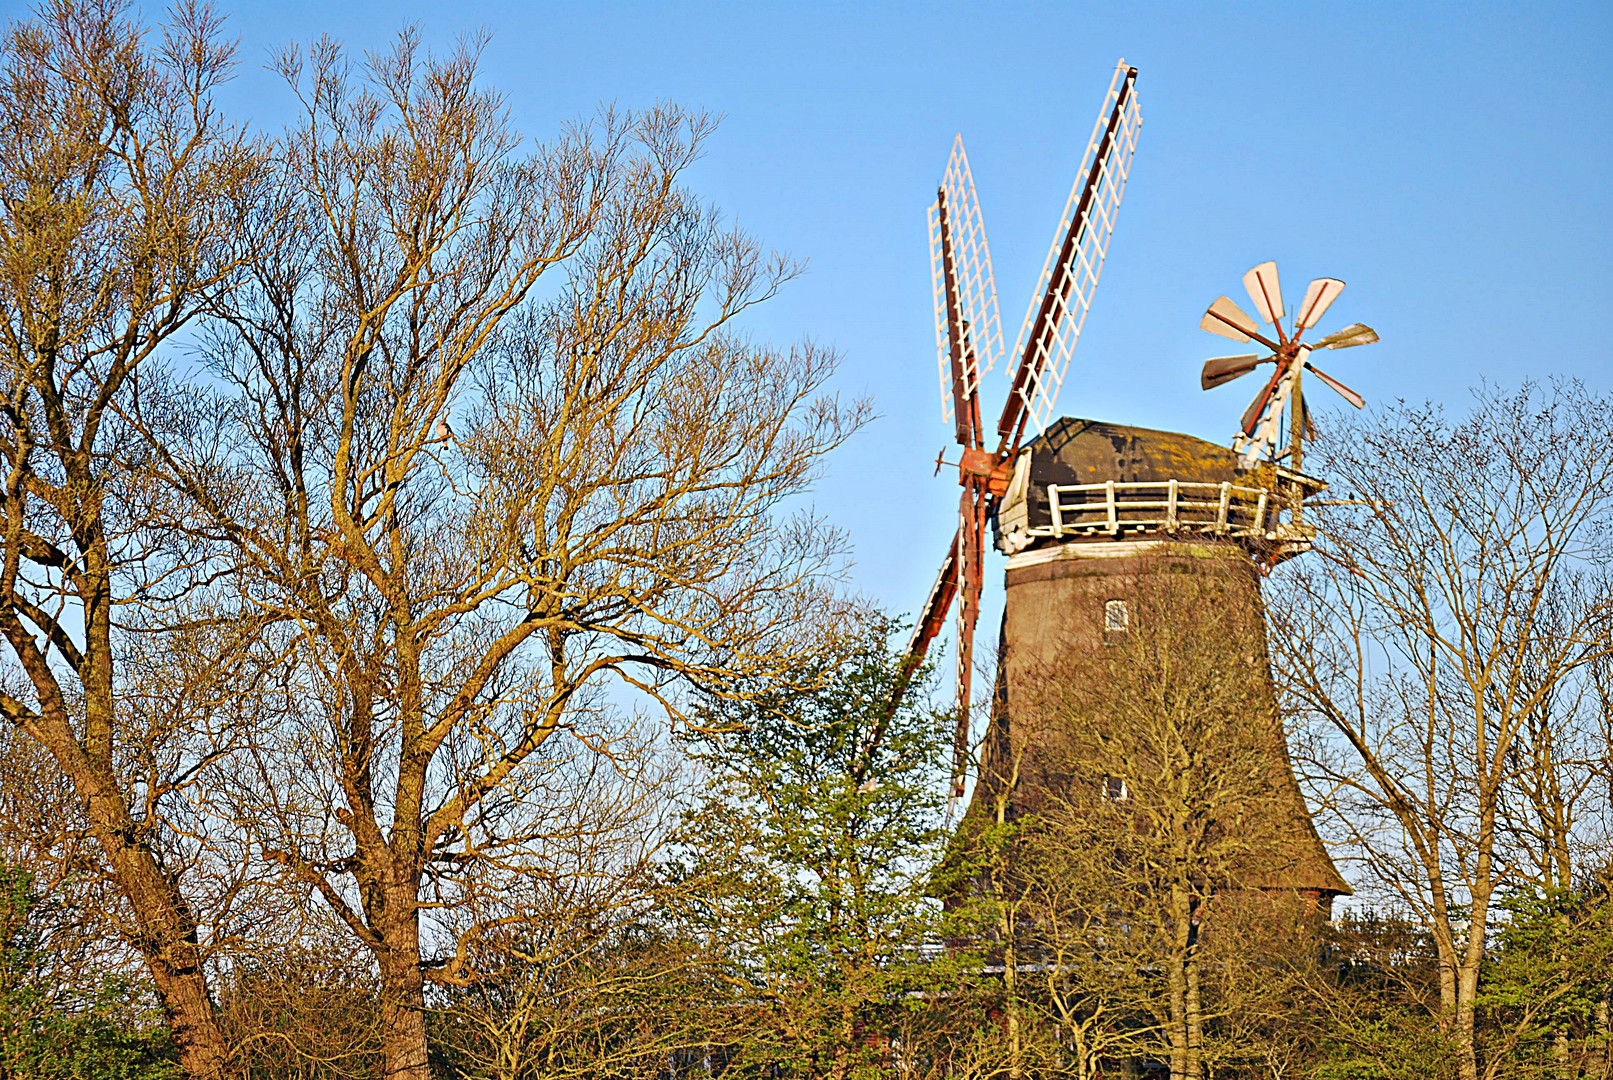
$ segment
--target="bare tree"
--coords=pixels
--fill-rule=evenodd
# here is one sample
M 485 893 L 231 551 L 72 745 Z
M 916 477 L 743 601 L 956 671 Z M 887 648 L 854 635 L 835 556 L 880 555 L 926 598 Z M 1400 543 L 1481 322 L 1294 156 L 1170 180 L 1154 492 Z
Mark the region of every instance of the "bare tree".
M 785 351 L 755 344 L 729 325 L 794 271 L 718 221 L 678 184 L 712 127 L 706 118 L 671 108 L 603 116 L 523 155 L 499 97 L 478 85 L 475 41 L 438 60 L 408 33 L 356 71 L 330 42 L 280 62 L 305 111 L 284 155 L 286 206 L 272 208 L 274 248 L 255 264 L 253 284 L 221 305 L 209 351 L 221 402 L 182 439 L 150 437 L 169 489 L 196 509 L 196 538 L 234 550 L 252 618 L 271 624 L 256 745 L 233 797 L 265 851 L 333 909 L 378 965 L 386 1075 L 427 1077 L 424 984 L 474 981 L 478 935 L 509 930 L 433 917 L 546 872 L 548 822 L 525 798 L 559 757 L 613 753 L 613 721 L 634 699 L 678 716 L 680 685 L 733 695 L 811 649 L 831 605 L 822 577 L 838 559 L 839 539 L 811 519 L 783 513 L 814 477 L 818 462 L 866 416 L 819 393 L 834 357 L 810 345 Z
M 1357 505 L 1327 508 L 1321 519 L 1320 559 L 1292 565 L 1271 608 L 1278 665 L 1291 708 L 1315 733 L 1312 768 L 1331 794 L 1334 819 L 1374 883 L 1430 930 L 1439 957 L 1442 1021 L 1459 1046 L 1461 1076 L 1473 1080 L 1484 1065 L 1475 1026 L 1475 1004 L 1496 902 L 1503 889 L 1527 882 L 1559 887 L 1571 879 L 1571 845 L 1589 785 L 1573 775 L 1572 717 L 1587 712 L 1576 704 L 1608 644 L 1609 591 L 1600 576 L 1613 501 L 1613 433 L 1608 405 L 1573 382 L 1509 393 L 1481 389 L 1470 414 L 1454 423 L 1435 407 L 1392 406 L 1323 449 L 1321 469 L 1337 487 L 1358 493 Z
M 1105 1063 L 1141 1055 L 1157 1046 L 1164 1032 L 1152 1015 L 1159 993 L 1154 961 L 1159 943 L 1151 933 L 1129 931 L 1137 900 L 1129 875 L 1115 873 L 1116 848 L 1101 842 L 1090 827 L 1068 828 L 1069 821 L 1055 812 L 1052 822 L 1031 825 L 1014 852 L 1020 885 L 1016 913 L 1025 928 L 1017 953 L 1027 961 L 1028 972 L 1015 988 L 1027 1008 L 1038 1015 L 1041 1041 L 1055 1044 L 1047 1058 L 1068 1057 L 1076 1080 L 1090 1080 L 1103 1074 Z
M 378 998 L 371 955 L 327 915 L 322 924 L 306 916 L 325 913 L 306 911 L 278 941 L 260 934 L 213 979 L 220 1021 L 231 1047 L 231 1076 L 253 1080 L 369 1080 L 377 1075 L 381 1064 Z
M 715 980 L 707 977 L 713 965 L 701 946 L 673 932 L 668 910 L 678 905 L 678 890 L 667 882 L 662 860 L 679 794 L 674 758 L 663 749 L 623 737 L 609 758 L 583 749 L 566 760 L 553 759 L 544 779 L 522 793 L 526 804 L 544 803 L 551 821 L 541 841 L 545 872 L 512 878 L 509 892 L 484 892 L 448 916 L 466 946 L 465 966 L 478 976 L 438 988 L 431 1000 L 442 1031 L 439 1040 L 464 1075 L 500 1080 L 664 1074 L 668 1057 L 701 1052 L 710 1036 Z
M 243 254 L 241 214 L 259 179 L 263 150 L 219 118 L 212 94 L 231 68 L 231 51 L 214 16 L 196 4 L 181 4 L 161 37 L 150 41 L 117 0 L 54 0 L 7 29 L 0 51 L 0 344 L 3 551 L 0 555 L 0 625 L 11 663 L 0 698 L 4 718 L 47 748 L 85 813 L 102 868 L 124 898 L 111 912 L 150 969 L 190 1076 L 219 1076 L 226 1054 L 204 983 L 213 905 L 188 888 L 189 872 L 209 847 L 186 803 L 221 734 L 206 714 L 239 654 L 240 628 L 213 623 L 197 592 L 207 581 L 211 553 L 178 543 L 125 416 L 164 346 L 235 280 Z M 174 661 L 159 695 L 147 664 Z
M 1542 600 L 1537 640 L 1527 643 L 1520 666 L 1520 689 L 1534 701 L 1521 720 L 1521 734 L 1511 747 L 1509 780 L 1501 789 L 1498 810 L 1499 852 L 1511 875 L 1546 897 L 1567 893 L 1599 876 L 1605 865 L 1613 798 L 1608 782 L 1610 697 L 1609 672 L 1613 657 L 1604 652 L 1585 662 L 1570 661 L 1566 668 L 1553 654 L 1553 644 L 1574 631 L 1570 624 L 1585 617 L 1613 595 L 1601 557 L 1594 556 L 1588 565 L 1566 568 L 1555 577 Z

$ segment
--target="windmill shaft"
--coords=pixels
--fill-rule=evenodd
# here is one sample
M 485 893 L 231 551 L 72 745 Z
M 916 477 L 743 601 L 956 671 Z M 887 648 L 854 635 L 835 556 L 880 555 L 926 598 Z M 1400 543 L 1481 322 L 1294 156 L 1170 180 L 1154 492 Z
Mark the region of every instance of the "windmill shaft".
M 1303 471 L 1303 443 L 1306 420 L 1306 412 L 1303 397 L 1302 378 L 1304 363 L 1297 357 L 1293 364 L 1291 399 L 1289 466 L 1296 474 Z M 1291 508 L 1291 524 L 1299 527 L 1303 522 L 1304 488 L 1296 483 L 1293 490 Z
M 1026 343 L 997 429 L 1000 437 L 998 456 L 1003 457 L 1022 439 L 1026 408 L 1026 389 L 1033 376 L 1038 375 L 1051 353 L 1051 341 L 1056 328 L 1055 311 L 1063 311 L 1073 284 L 1072 257 L 1087 226 L 1091 204 L 1101 180 L 1117 129 L 1125 112 L 1138 69 L 1131 68 L 1122 82 L 1069 227 L 1056 265 Z

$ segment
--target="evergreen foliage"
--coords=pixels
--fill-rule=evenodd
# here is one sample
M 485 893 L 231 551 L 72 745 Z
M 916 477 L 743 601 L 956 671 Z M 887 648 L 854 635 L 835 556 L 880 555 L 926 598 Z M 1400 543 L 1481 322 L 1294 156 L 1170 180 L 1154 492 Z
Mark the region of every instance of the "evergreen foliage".
M 923 1007 L 927 997 L 953 985 L 969 961 L 942 948 L 949 920 L 929 888 L 929 875 L 945 846 L 946 724 L 924 704 L 925 694 L 909 691 L 893 714 L 888 706 L 904 666 L 890 642 L 896 626 L 874 617 L 841 649 L 796 674 L 805 689 L 766 694 L 742 703 L 713 700 L 699 716 L 700 733 L 690 740 L 690 755 L 709 772 L 709 788 L 684 818 L 679 837 L 684 853 L 676 872 L 689 889 L 688 928 L 718 948 L 721 977 L 733 992 L 732 1009 L 746 1017 L 745 1030 L 731 1033 L 733 1062 L 782 1070 L 786 1075 L 839 1077 L 883 1074 L 906 1011 Z
M 171 1036 L 152 1004 L 149 991 L 122 977 L 106 976 L 88 996 L 64 992 L 50 944 L 37 917 L 43 898 L 36 893 L 31 873 L 0 862 L 0 1080 L 177 1080 L 181 1076 Z

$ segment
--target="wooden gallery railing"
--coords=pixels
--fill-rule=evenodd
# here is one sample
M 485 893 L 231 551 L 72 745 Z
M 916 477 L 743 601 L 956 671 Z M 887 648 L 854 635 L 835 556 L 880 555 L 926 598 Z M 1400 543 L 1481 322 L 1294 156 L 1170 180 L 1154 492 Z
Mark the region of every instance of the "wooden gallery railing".
M 1151 482 L 1110 482 L 1080 485 L 1048 485 L 1051 525 L 1029 530 L 1032 536 L 1055 536 L 1161 532 L 1170 534 L 1188 532 L 1235 538 L 1273 538 L 1267 511 L 1275 509 L 1273 496 L 1267 489 L 1239 486 L 1226 481 L 1219 484 L 1172 480 Z

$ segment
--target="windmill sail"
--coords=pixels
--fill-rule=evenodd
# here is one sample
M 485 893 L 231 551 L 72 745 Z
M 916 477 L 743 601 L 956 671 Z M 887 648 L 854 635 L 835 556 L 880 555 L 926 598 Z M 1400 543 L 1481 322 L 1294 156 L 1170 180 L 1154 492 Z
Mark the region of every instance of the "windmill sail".
M 956 600 L 958 624 L 958 699 L 954 737 L 953 800 L 963 794 L 969 745 L 973 647 L 984 575 L 985 527 L 1011 484 L 1010 475 L 1027 420 L 1034 416 L 1038 428 L 1045 428 L 1096 287 L 1141 125 L 1134 87 L 1137 71 L 1121 61 L 1112 79 L 1042 275 L 1015 353 L 1018 358 L 995 449 L 986 447 L 980 415 L 979 380 L 1002 353 L 1002 338 L 989 251 L 970 170 L 960 137 L 956 138 L 940 188 L 928 215 L 936 338 L 943 418 L 954 425 L 963 453 L 958 467 L 962 492 L 959 527 L 916 625 L 890 706 L 892 714 Z M 878 724 L 869 747 L 877 746 L 885 728 Z
M 931 643 L 939 634 L 960 586 L 964 532 L 961 527 L 951 541 L 937 577 L 916 621 L 904 652 L 904 658 L 892 697 L 861 752 L 854 773 L 856 779 L 863 781 L 872 762 L 872 754 L 882 741 L 889 721 L 895 714 L 912 678 L 921 666 Z
M 1039 434 L 1047 427 L 1099 278 L 1136 145 L 1141 119 L 1134 83 L 1137 72 L 1122 60 L 1116 69 L 1062 217 L 1015 348 L 1020 360 L 998 430 L 1006 441 L 1023 428 L 1027 417 Z
M 957 615 L 956 670 L 958 694 L 954 736 L 950 799 L 960 798 L 964 791 L 973 699 L 972 689 L 974 633 L 978 620 L 983 578 L 984 525 L 988 510 L 978 490 L 965 489 L 960 502 L 960 556 L 959 573 L 961 589 Z
M 1002 351 L 1002 335 L 990 255 L 972 176 L 960 135 L 956 136 L 935 204 L 930 207 L 929 220 L 935 325 L 943 420 L 958 427 L 959 442 L 970 444 L 965 435 L 968 420 L 959 405 L 975 397 L 981 372 L 991 370 Z

